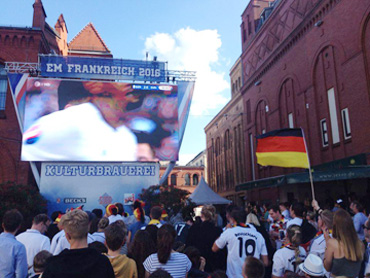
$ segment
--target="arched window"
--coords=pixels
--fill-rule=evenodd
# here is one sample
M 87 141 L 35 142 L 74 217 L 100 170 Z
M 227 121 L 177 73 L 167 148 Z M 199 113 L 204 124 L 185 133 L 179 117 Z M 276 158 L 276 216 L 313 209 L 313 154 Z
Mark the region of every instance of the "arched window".
M 190 174 L 186 173 L 188 174 L 185 174 L 185 184 L 186 186 L 190 186 Z
M 199 178 L 197 174 L 194 174 L 193 177 L 193 184 L 194 186 L 198 185 L 199 181 Z
M 176 185 L 176 181 L 177 179 L 176 174 L 171 174 L 171 185 Z

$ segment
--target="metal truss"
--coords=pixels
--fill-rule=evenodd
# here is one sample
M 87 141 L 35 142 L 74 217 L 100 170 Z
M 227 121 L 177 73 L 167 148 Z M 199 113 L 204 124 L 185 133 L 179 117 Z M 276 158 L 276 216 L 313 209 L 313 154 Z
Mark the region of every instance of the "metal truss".
M 40 72 L 40 65 L 37 63 L 14 62 L 5 62 L 5 70 L 9 73 L 29 73 L 33 76 L 38 76 Z M 166 70 L 165 72 L 166 80 L 167 82 L 171 82 L 176 83 L 176 81 L 196 81 L 196 72 L 194 71 L 188 71 L 170 70 Z
M 5 70 L 9 73 L 28 73 L 36 75 L 40 72 L 38 63 L 34 63 L 16 62 L 5 62 Z
M 171 70 L 167 70 L 166 73 L 167 78 L 167 82 L 172 81 L 174 82 L 179 81 L 196 81 L 196 72 L 194 71 L 185 71 Z

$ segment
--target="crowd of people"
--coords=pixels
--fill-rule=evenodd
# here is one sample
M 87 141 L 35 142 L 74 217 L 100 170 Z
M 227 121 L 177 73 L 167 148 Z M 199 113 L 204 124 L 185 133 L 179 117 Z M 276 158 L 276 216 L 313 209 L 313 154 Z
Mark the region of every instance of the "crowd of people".
M 33 219 L 32 226 L 26 231 L 19 233 L 23 218 L 21 213 L 15 209 L 7 211 L 2 218 L 3 232 L 0 236 L 0 277 L 34 278 L 63 277 L 107 277 L 126 278 L 171 277 L 208 278 L 319 277 L 370 277 L 370 217 L 368 218 L 361 203 L 353 200 L 347 209 L 342 200 L 338 200 L 335 207 L 331 209 L 321 209 L 316 199 L 309 205 L 298 202 L 259 206 L 251 202 L 244 208 L 231 204 L 224 211 L 224 215 L 212 205 L 203 205 L 200 216 L 194 217 L 181 212 L 169 216 L 159 205 L 150 208 L 149 216 L 145 214 L 143 203 L 138 200 L 134 203 L 132 216 L 125 213 L 123 205 L 119 203 L 107 205 L 105 212 L 100 209 L 89 211 L 74 209 L 64 214 L 60 212 L 53 212 L 50 217 L 45 214 L 36 215 Z

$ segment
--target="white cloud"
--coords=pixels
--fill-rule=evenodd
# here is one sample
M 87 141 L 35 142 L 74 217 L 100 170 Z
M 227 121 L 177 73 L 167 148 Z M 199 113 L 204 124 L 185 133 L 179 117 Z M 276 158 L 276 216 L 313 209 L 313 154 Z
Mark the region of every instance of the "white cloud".
M 192 154 L 184 154 L 180 153 L 179 156 L 178 164 L 181 166 L 185 166 L 188 162 L 194 158 L 198 153 Z
M 144 53 L 148 51 L 151 56 L 157 56 L 159 61 L 168 61 L 168 68 L 173 70 L 196 71 L 197 77 L 191 110 L 191 115 L 202 115 L 207 114 L 209 110 L 219 108 L 226 104 L 226 102 L 229 100 L 222 95 L 222 91 L 229 88 L 228 76 L 223 72 L 216 72 L 211 65 L 216 65 L 221 59 L 219 53 L 219 49 L 222 44 L 220 37 L 217 30 L 205 30 L 197 31 L 189 28 L 179 30 L 173 34 L 161 33 L 157 33 L 145 39 L 145 49 Z

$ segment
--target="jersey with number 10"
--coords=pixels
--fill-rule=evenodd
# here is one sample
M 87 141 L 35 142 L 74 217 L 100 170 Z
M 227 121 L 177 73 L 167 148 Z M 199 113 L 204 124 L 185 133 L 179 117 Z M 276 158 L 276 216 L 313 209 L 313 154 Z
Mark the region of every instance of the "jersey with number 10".
M 250 228 L 249 226 L 245 227 L 236 226 L 236 227 L 230 228 L 224 231 L 216 241 L 216 245 L 221 249 L 227 245 L 228 250 L 227 261 L 227 269 L 226 274 L 230 277 L 242 277 L 242 267 L 245 260 L 247 256 L 252 256 L 256 258 L 260 259 L 261 255 L 267 255 L 267 251 L 265 241 L 262 235 L 254 229 Z

